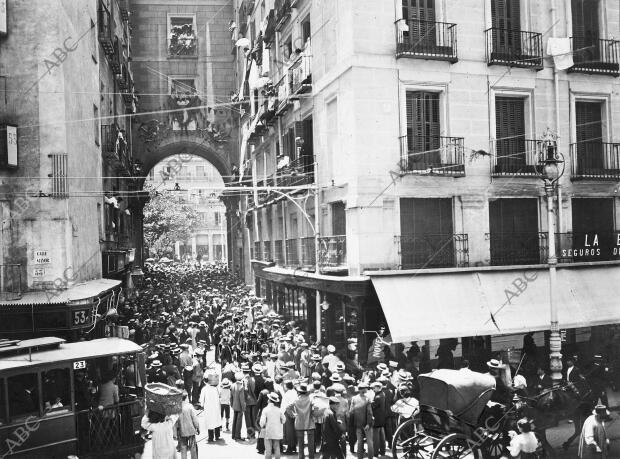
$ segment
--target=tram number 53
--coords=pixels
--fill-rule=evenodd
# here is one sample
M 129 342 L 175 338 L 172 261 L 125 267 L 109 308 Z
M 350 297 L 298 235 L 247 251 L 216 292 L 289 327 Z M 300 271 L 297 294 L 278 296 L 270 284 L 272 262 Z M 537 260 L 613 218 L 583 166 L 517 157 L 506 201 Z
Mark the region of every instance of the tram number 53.
M 87 310 L 82 310 L 78 311 L 73 311 L 73 325 L 82 325 L 86 323 L 89 319 L 89 311 Z

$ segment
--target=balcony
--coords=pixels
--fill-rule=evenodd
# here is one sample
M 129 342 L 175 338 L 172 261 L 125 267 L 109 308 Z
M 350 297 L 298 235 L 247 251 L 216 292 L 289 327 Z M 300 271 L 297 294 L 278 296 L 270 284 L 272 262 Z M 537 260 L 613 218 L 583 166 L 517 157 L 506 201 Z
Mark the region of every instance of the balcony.
M 130 89 L 131 79 L 127 67 L 123 64 L 120 72 L 115 74 L 115 78 L 119 88 L 121 91 Z
M 469 266 L 469 259 L 468 234 L 426 234 L 414 234 L 395 236 L 395 242 L 397 246 L 397 251 L 399 255 L 400 269 L 413 269 L 459 267 L 465 267 Z
M 276 17 L 275 12 L 272 8 L 268 14 L 267 18 L 267 22 L 264 33 L 263 38 L 264 47 L 270 49 L 275 39 L 276 27 Z
M 313 158 L 308 156 L 303 156 L 291 162 L 277 171 L 276 177 L 279 186 L 285 186 L 285 187 L 306 185 L 314 183 L 314 169 Z
M 521 265 L 546 263 L 548 256 L 548 234 L 545 232 L 509 232 L 503 233 L 485 233 L 485 239 L 490 242 L 490 264 L 494 266 L 511 265 Z
M 347 269 L 346 244 L 346 236 L 342 235 L 335 236 L 319 237 L 319 267 L 324 271 Z
M 400 165 L 401 171 L 416 174 L 454 176 L 465 176 L 464 159 L 464 138 L 458 137 L 424 136 L 403 136 L 400 138 L 401 150 L 401 160 Z
M 119 0 L 119 11 L 121 18 L 125 21 L 129 21 L 130 13 L 129 4 L 129 0 Z
M 101 125 L 101 140 L 102 152 L 106 160 L 116 167 L 125 176 L 132 174 L 133 169 L 131 165 L 130 150 L 128 146 L 124 131 L 120 130 L 116 124 L 110 125 Z
M 574 65 L 567 71 L 580 73 L 610 75 L 616 77 L 620 75 L 619 62 L 620 64 L 620 41 L 616 40 L 600 39 L 589 37 L 571 37 L 572 44 Z
M 276 21 L 275 29 L 278 33 L 281 31 L 291 15 L 292 9 L 290 0 L 275 0 Z
M 486 57 L 488 65 L 504 65 L 512 67 L 529 68 L 540 70 L 543 68 L 542 40 L 542 34 L 533 32 L 505 29 L 494 27 L 486 30 Z
M 263 261 L 271 261 L 273 260 L 271 248 L 271 241 L 264 241 L 263 244 L 263 254 L 262 252 L 263 257 Z
M 407 57 L 434 60 L 444 60 L 453 63 L 458 62 L 457 53 L 457 45 L 456 24 L 430 21 L 402 19 L 396 22 L 397 37 L 396 58 Z
M 284 258 L 284 254 L 283 241 L 281 240 L 275 240 L 274 243 L 274 260 L 278 266 L 284 266 L 285 262 Z
M 519 137 L 513 137 L 493 141 L 494 160 L 495 162 L 492 176 L 537 176 L 536 169 L 536 165 L 538 158 L 538 140 L 529 140 Z
M 289 70 L 292 94 L 295 95 L 311 92 L 312 88 L 311 61 L 311 51 L 310 42 L 308 42 L 305 49 L 296 61 L 292 65 Z
M 614 180 L 620 180 L 620 143 L 610 143 L 599 141 L 585 141 L 577 143 L 570 144 L 571 176 L 572 180 L 585 179 Z
M 301 263 L 303 268 L 315 270 L 314 269 L 316 265 L 315 238 L 313 235 L 312 237 L 305 237 L 301 239 L 301 244 L 302 258 Z
M 108 61 L 110 68 L 114 74 L 118 74 L 122 72 L 122 65 L 123 61 L 124 61 L 120 43 L 118 39 L 115 39 L 113 46 L 113 53 L 108 56 Z
M 262 248 L 261 241 L 255 241 L 254 244 L 253 255 L 252 255 L 254 260 L 262 261 L 263 259 Z
M 284 76 L 280 80 L 277 84 L 277 99 L 278 103 L 275 111 L 277 116 L 281 116 L 285 114 L 292 105 L 293 103 L 290 97 L 292 92 L 292 86 L 290 78 L 290 72 L 285 72 Z
M 286 239 L 286 262 L 287 266 L 296 268 L 300 266 L 299 249 L 299 239 Z
M 15 300 L 20 298 L 23 291 L 22 288 L 26 286 L 22 284 L 22 266 L 19 264 L 0 264 L 0 300 L 7 301 Z
M 113 24 L 110 13 L 101 3 L 98 12 L 98 38 L 103 50 L 107 56 L 113 56 L 114 52 L 114 35 Z
M 198 58 L 198 41 L 195 35 L 179 35 L 168 39 L 167 41 L 168 59 L 194 58 Z

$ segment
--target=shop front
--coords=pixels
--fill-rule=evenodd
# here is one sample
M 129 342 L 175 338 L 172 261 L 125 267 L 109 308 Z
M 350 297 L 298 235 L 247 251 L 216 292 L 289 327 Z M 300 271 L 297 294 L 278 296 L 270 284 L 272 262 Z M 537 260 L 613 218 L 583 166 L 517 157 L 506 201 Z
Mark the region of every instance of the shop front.
M 259 262 L 253 262 L 256 284 L 256 295 L 264 298 L 268 305 L 288 321 L 292 321 L 314 342 L 319 335 L 322 344 L 333 344 L 340 351 L 344 351 L 352 339 L 358 344 L 360 361 L 365 357 L 368 342 L 372 340 L 372 336 L 367 341 L 367 335 L 363 333 L 366 327 L 374 329 L 377 316 L 382 316 L 377 298 L 373 293 L 369 278 L 361 276 L 355 277 L 342 277 L 319 275 L 298 270 L 290 270 Z M 317 291 L 320 296 L 319 305 L 316 299 Z

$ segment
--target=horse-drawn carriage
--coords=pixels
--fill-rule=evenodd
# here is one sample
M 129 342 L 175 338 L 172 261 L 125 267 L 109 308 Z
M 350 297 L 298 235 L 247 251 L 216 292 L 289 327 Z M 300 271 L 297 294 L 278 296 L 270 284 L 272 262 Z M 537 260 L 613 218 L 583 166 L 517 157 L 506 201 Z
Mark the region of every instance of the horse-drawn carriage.
M 467 370 L 449 370 L 443 369 L 418 376 L 420 391 L 419 410 L 412 417 L 401 424 L 395 433 L 392 448 L 393 458 L 422 459 L 500 458 L 507 443 L 507 434 L 510 421 L 506 408 L 500 405 L 489 407 L 489 403 L 496 386 L 495 377 Z

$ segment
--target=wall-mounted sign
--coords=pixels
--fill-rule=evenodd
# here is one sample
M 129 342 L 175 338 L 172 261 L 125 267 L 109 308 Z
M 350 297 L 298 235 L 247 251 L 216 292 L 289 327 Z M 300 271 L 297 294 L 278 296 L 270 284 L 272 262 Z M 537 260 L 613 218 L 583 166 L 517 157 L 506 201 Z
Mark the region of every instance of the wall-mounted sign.
M 51 263 L 51 259 L 49 255 L 47 250 L 36 250 L 34 253 L 34 263 L 37 264 L 47 264 Z
M 16 125 L 3 124 L 5 125 L 0 125 L 0 167 L 5 168 L 18 168 L 18 152 L 17 129 Z
M 569 233 L 560 235 L 560 244 L 561 248 L 559 256 L 562 259 L 569 259 L 574 262 L 583 261 L 608 261 L 620 259 L 620 232 L 604 233 L 590 232 L 592 233 Z
M 33 273 L 33 277 L 39 278 L 45 276 L 45 269 L 43 268 L 34 268 Z
M 2 35 L 6 36 L 8 33 L 7 7 L 7 0 L 0 0 L 0 35 Z

